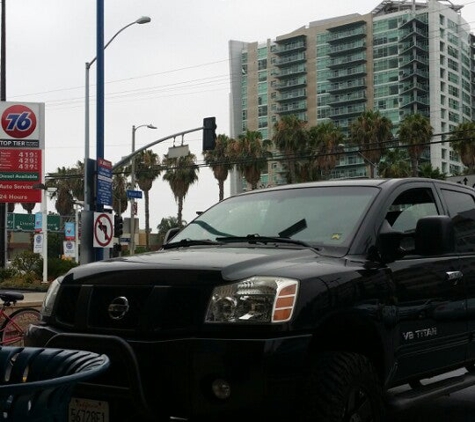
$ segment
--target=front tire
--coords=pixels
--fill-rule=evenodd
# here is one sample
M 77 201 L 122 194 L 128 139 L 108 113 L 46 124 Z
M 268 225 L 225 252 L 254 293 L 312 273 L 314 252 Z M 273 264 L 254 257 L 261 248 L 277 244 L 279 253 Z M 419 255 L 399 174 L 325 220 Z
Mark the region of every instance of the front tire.
M 373 365 L 365 356 L 356 353 L 344 352 L 325 352 L 317 356 L 316 360 L 312 363 L 305 390 L 302 395 L 303 401 L 300 407 L 301 421 L 350 422 L 380 422 L 384 420 L 384 410 L 381 385 Z

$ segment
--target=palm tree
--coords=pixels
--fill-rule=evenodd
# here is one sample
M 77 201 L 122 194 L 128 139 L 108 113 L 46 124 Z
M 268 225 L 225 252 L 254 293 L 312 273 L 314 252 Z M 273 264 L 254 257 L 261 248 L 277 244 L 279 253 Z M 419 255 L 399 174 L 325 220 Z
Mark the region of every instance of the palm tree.
M 371 163 L 378 164 L 387 147 L 387 142 L 392 139 L 392 122 L 386 117 L 381 115 L 378 111 L 368 110 L 358 117 L 350 126 L 350 141 L 363 149 L 362 155 Z M 370 164 L 370 177 L 374 179 L 374 166 Z
M 419 176 L 422 177 L 441 180 L 446 180 L 446 174 L 441 172 L 439 168 L 434 169 L 431 163 L 428 162 L 421 165 L 420 168 Z
M 288 115 L 283 117 L 275 123 L 274 128 L 275 133 L 273 140 L 276 147 L 285 157 L 285 161 L 287 169 L 286 179 L 288 183 L 295 183 L 297 180 L 296 170 L 298 157 L 305 151 L 307 145 L 308 133 L 305 127 L 307 123 L 294 115 Z
M 449 138 L 449 140 L 454 151 L 459 155 L 462 162 L 468 169 L 469 174 L 474 172 L 475 168 L 475 122 L 471 121 L 461 123 L 453 130 Z
M 169 230 L 173 228 L 179 227 L 180 228 L 184 227 L 187 223 L 186 221 L 182 221 L 181 225 L 179 225 L 178 221 L 178 217 L 171 216 L 167 218 L 162 218 L 158 226 L 157 227 L 159 240 L 162 243 L 165 236 L 168 231 Z
M 56 188 L 56 190 L 50 194 L 50 198 L 56 198 L 55 207 L 60 216 L 72 216 L 74 213 L 74 202 L 75 198 L 79 199 L 83 198 L 84 188 L 82 176 L 83 176 L 83 164 L 79 160 L 75 167 L 71 168 L 59 167 L 53 177 L 47 181 L 46 186 L 52 188 Z
M 119 168 L 116 173 L 113 174 L 112 183 L 112 196 L 113 200 L 112 207 L 115 214 L 120 215 L 125 212 L 128 206 L 127 195 L 126 191 L 127 189 L 127 177 L 124 173 L 123 168 Z
M 223 200 L 224 196 L 224 183 L 228 176 L 229 172 L 233 166 L 228 152 L 229 150 L 229 137 L 223 134 L 217 136 L 214 150 L 208 150 L 203 153 L 206 164 L 212 169 L 214 176 L 218 181 L 219 191 L 219 201 Z
M 58 168 L 53 178 L 48 180 L 46 184 L 48 188 L 56 188 L 56 190 L 50 193 L 50 197 L 56 199 L 55 206 L 58 213 L 62 216 L 72 215 L 74 211 L 74 200 L 69 182 L 69 180 L 71 169 L 63 167 Z
M 149 191 L 151 190 L 153 183 L 158 177 L 161 171 L 160 166 L 160 160 L 157 154 L 150 150 L 141 151 L 137 156 L 135 163 L 137 184 L 144 193 L 145 217 L 146 247 L 149 251 L 150 241 L 150 222 L 149 199 Z M 136 187 L 132 186 L 132 190 Z
M 70 176 L 68 184 L 73 197 L 80 201 L 84 201 L 84 177 L 83 179 L 84 171 L 84 163 L 78 160 L 73 168 L 69 169 L 70 171 Z
M 182 217 L 184 200 L 188 192 L 190 186 L 198 180 L 198 175 L 199 169 L 196 163 L 196 156 L 190 152 L 187 155 L 178 157 L 170 157 L 167 155 L 164 156 L 163 163 L 167 170 L 162 178 L 168 182 L 178 205 L 177 223 L 180 228 L 183 223 Z
M 409 163 L 409 157 L 406 151 L 399 148 L 391 149 L 386 152 L 379 164 L 378 169 L 378 173 L 380 177 L 385 178 L 403 178 L 408 177 L 411 173 L 411 169 Z
M 243 175 L 245 179 L 251 186 L 252 190 L 256 189 L 261 176 L 262 171 L 266 169 L 268 160 L 272 155 L 267 149 L 272 145 L 269 140 L 262 140 L 262 134 L 257 131 L 251 131 L 247 130 L 246 133 L 239 136 L 238 140 L 234 140 L 230 145 L 230 155 L 233 161 L 235 162 L 238 169 Z
M 36 205 L 36 203 L 21 203 L 22 207 L 26 212 L 27 210 L 27 214 L 31 214 Z
M 344 136 L 340 128 L 335 125 L 334 122 L 323 122 L 309 129 L 309 144 L 314 155 L 313 156 L 314 167 L 319 170 L 316 176 L 320 178 L 322 173 L 329 173 L 334 169 L 340 158 L 339 154 L 343 152 L 343 146 Z
M 426 117 L 419 113 L 406 115 L 401 122 L 398 133 L 399 141 L 402 145 L 408 145 L 408 151 L 411 161 L 412 173 L 412 177 L 417 177 L 419 172 L 418 168 L 419 164 L 419 160 L 427 144 L 431 140 L 433 133 L 433 129 L 430 124 L 430 120 Z

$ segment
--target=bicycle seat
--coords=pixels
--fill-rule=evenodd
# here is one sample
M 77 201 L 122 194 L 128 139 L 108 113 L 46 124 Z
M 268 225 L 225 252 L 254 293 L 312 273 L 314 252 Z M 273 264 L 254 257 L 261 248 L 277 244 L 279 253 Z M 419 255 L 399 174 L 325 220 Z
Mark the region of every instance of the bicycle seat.
M 11 291 L 4 291 L 0 292 L 0 299 L 5 302 L 13 302 L 20 301 L 24 299 L 24 295 L 22 293 Z

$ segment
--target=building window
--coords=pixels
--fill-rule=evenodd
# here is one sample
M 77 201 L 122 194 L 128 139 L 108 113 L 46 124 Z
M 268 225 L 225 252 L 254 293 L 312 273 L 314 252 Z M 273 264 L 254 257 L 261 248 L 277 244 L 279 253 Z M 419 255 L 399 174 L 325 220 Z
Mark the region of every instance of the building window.
M 458 97 L 459 95 L 459 89 L 451 85 L 448 85 L 448 93 L 453 96 Z
M 452 69 L 453 70 L 458 72 L 459 68 L 458 70 L 458 63 L 455 61 L 449 58 L 448 61 L 448 68 Z
M 459 83 L 459 76 L 456 74 L 452 72 L 448 72 L 448 81 L 457 84 Z
M 449 98 L 449 107 L 454 110 L 459 110 L 460 104 L 459 106 L 459 101 L 455 100 L 456 99 Z

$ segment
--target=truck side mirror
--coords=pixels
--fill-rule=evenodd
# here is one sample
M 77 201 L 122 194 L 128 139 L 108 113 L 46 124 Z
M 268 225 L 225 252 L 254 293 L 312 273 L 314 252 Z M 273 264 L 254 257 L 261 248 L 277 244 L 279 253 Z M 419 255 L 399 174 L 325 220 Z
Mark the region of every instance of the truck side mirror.
M 430 256 L 433 255 L 439 255 L 447 253 L 451 253 L 455 251 L 455 233 L 453 221 L 449 216 L 443 215 L 436 215 L 424 217 L 418 220 L 415 235 L 415 250 L 417 254 Z
M 384 220 L 384 222 L 379 233 L 378 240 L 378 248 L 380 257 L 383 262 L 389 263 L 394 261 L 401 256 L 400 249 L 401 240 L 403 239 L 404 235 L 403 233 L 399 231 L 393 230 L 391 226 L 387 220 Z
M 168 230 L 164 237 L 163 244 L 167 244 L 180 230 L 180 228 L 179 227 L 175 227 Z

